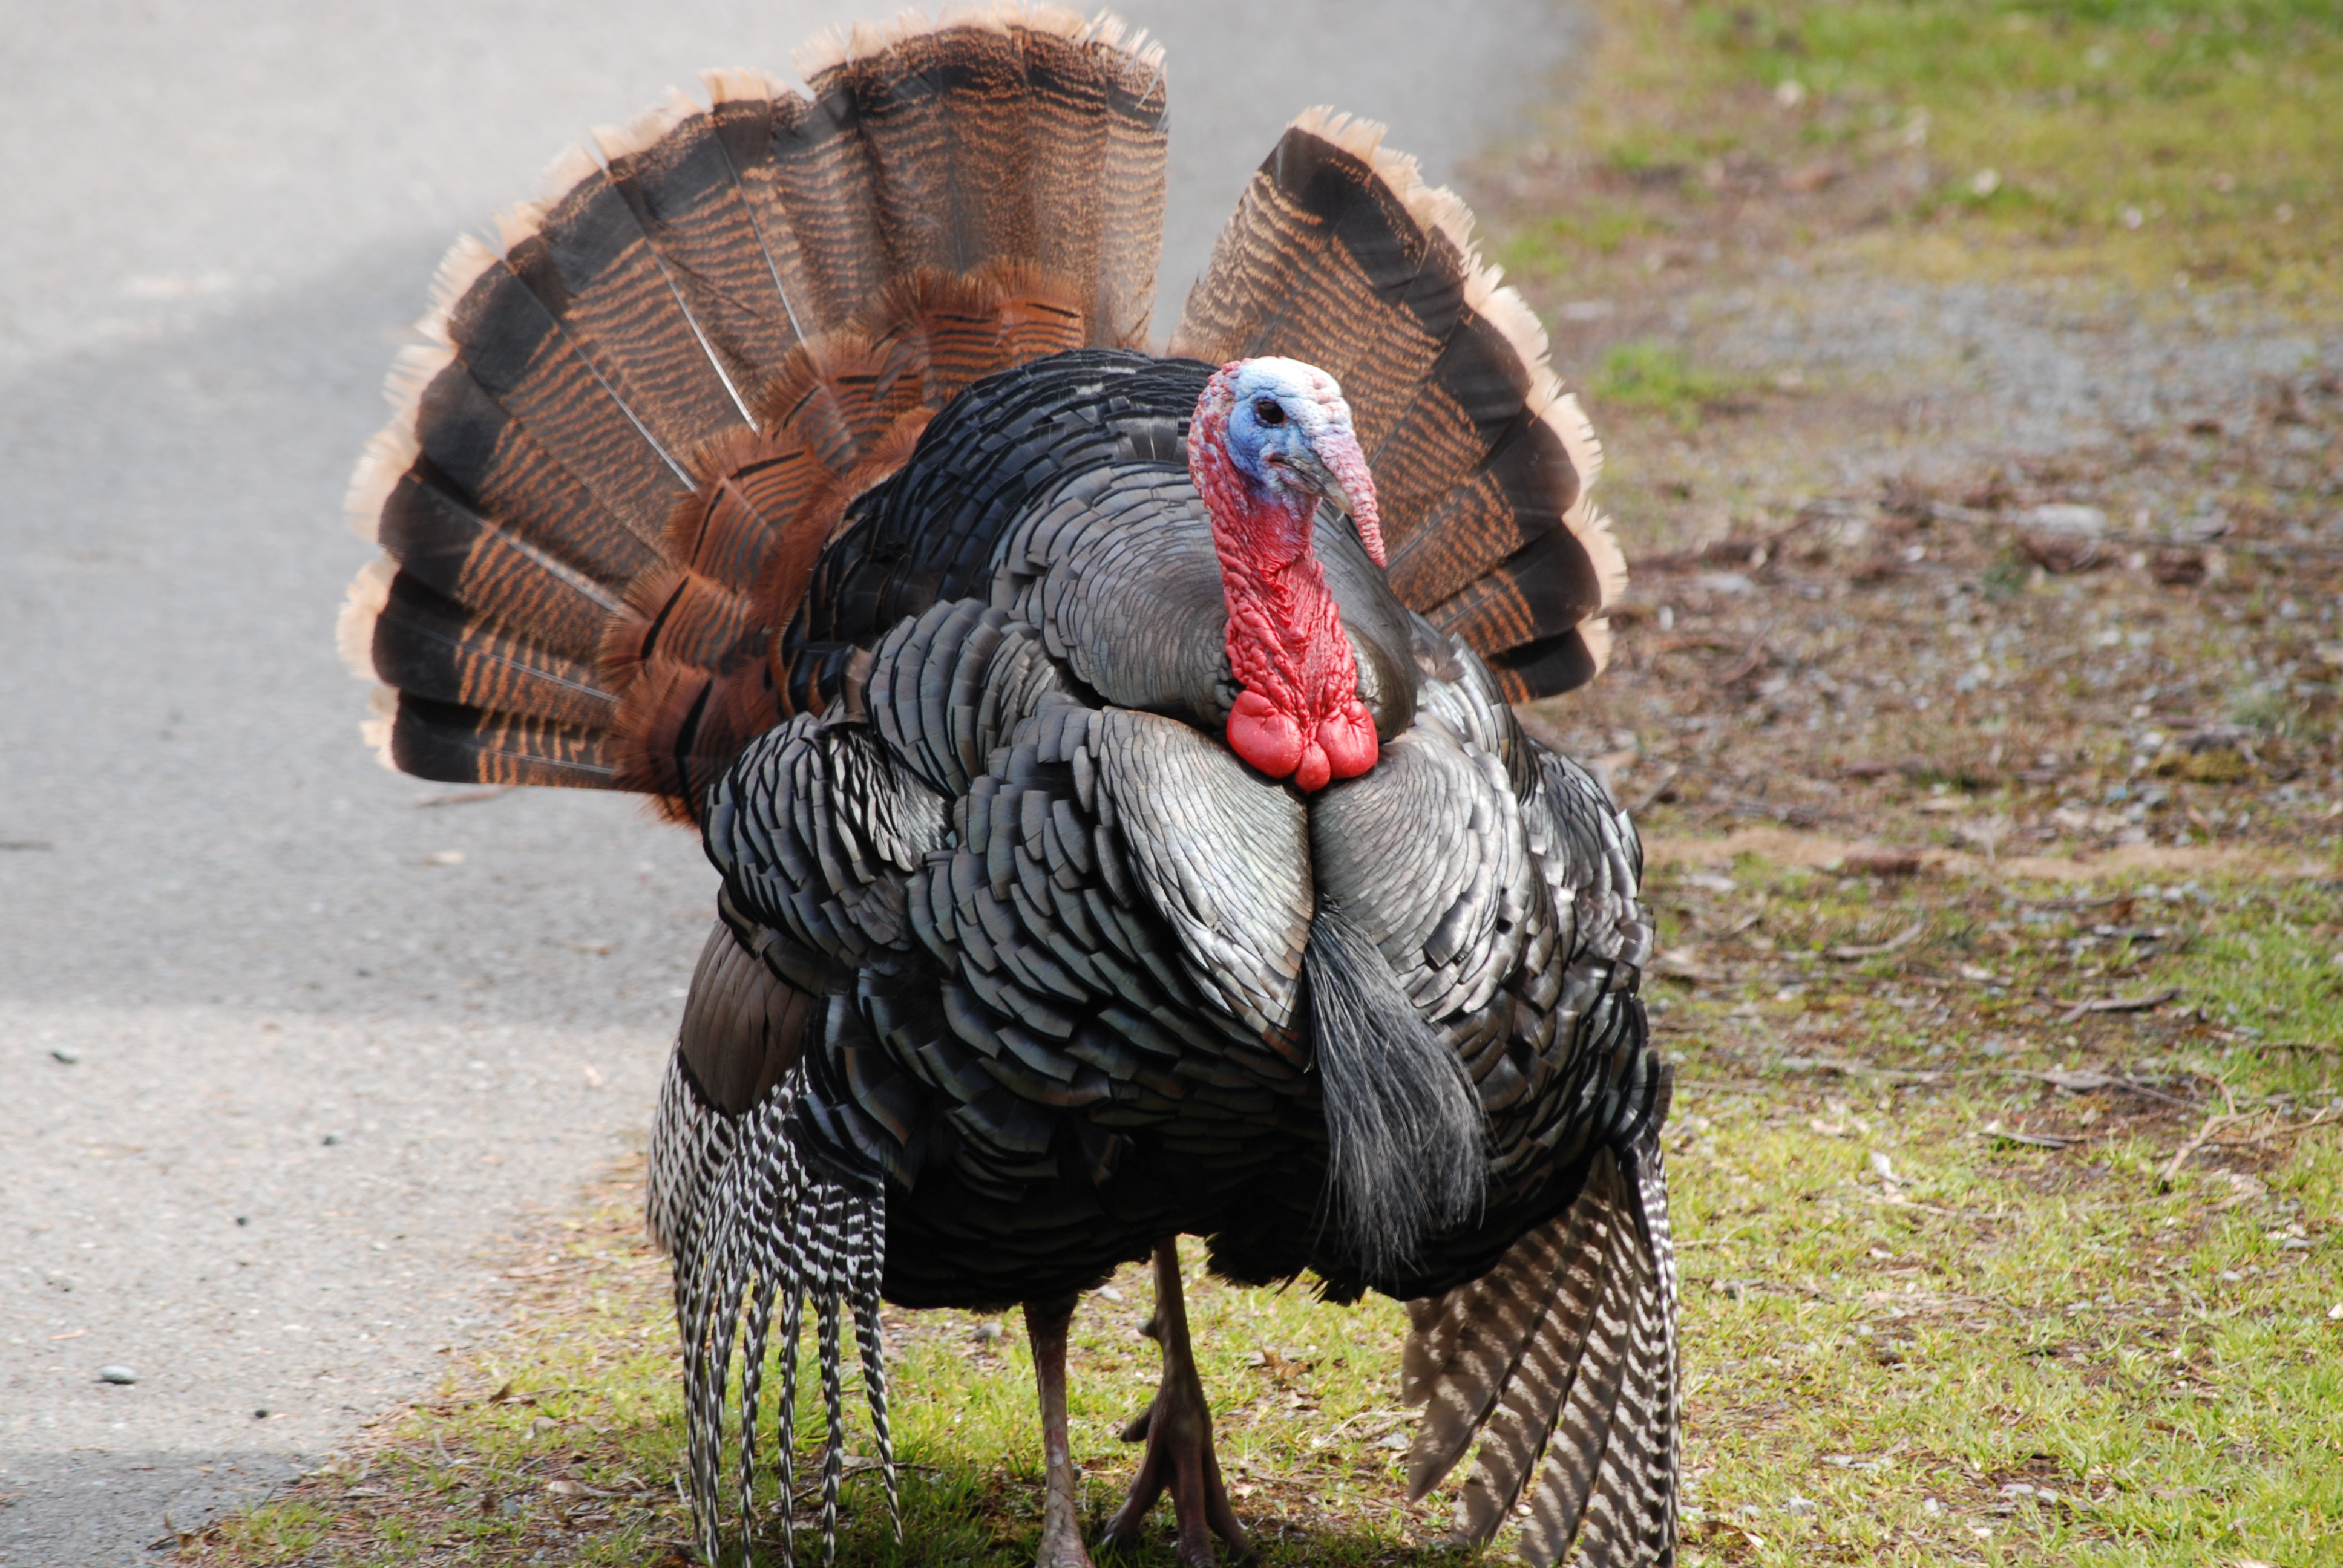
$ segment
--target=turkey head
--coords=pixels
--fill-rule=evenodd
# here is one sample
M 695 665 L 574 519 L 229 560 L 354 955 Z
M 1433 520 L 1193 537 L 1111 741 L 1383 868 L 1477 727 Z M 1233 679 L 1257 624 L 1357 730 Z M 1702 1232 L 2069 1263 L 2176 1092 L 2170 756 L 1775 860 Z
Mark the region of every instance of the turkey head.
M 1385 565 L 1373 482 L 1338 384 L 1323 371 L 1288 357 L 1259 357 L 1227 363 L 1209 380 L 1198 401 L 1189 441 L 1190 470 L 1210 516 L 1227 605 L 1226 649 L 1232 671 L 1241 687 L 1227 724 L 1228 743 L 1241 758 L 1273 779 L 1289 779 L 1305 793 L 1371 769 L 1380 755 L 1374 719 L 1359 697 L 1357 666 L 1336 602 L 1312 548 L 1312 522 L 1322 498 L 1350 515 L 1365 551 L 1379 568 Z

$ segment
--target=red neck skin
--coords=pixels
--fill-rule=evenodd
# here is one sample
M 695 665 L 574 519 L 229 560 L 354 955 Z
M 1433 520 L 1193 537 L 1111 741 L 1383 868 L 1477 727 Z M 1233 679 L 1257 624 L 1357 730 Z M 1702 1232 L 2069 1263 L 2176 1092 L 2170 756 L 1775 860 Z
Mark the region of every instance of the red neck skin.
M 1228 741 L 1241 758 L 1271 777 L 1290 779 L 1306 793 L 1373 769 L 1380 752 L 1373 720 L 1357 697 L 1358 671 L 1336 603 L 1311 546 L 1316 498 L 1257 487 L 1233 467 L 1214 431 L 1191 440 L 1191 471 L 1211 518 L 1227 605 L 1226 649 L 1234 677 L 1243 688 L 1228 723 Z

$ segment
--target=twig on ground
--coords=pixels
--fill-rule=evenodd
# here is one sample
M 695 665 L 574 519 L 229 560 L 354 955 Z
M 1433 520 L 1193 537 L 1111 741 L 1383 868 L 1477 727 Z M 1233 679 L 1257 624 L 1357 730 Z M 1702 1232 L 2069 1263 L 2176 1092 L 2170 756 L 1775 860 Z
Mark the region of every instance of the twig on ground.
M 2207 1116 L 2199 1130 L 2182 1144 L 2163 1170 L 2159 1179 L 2159 1191 L 2169 1191 L 2175 1184 L 2180 1169 L 2187 1161 L 2212 1140 L 2215 1133 L 2240 1120 L 2232 1113 L 2214 1113 Z
M 1711 684 L 1717 689 L 1727 688 L 1762 668 L 1770 656 L 1770 650 L 1761 638 L 1751 643 L 1740 659 L 1726 672 L 1712 678 Z
M 2053 1150 L 2064 1150 L 2084 1140 L 2057 1135 L 2004 1129 L 1997 1120 L 1987 1123 L 1980 1131 L 1978 1135 L 2006 1142 Z
M 1785 1056 L 1777 1064 L 1782 1070 L 1795 1072 L 1803 1071 L 1835 1072 L 1849 1076 L 1870 1076 L 1932 1084 L 1952 1075 L 1956 1070 L 1914 1070 L 1888 1068 L 1851 1060 Z
M 1331 1445 L 1334 1439 L 1348 1428 L 1361 1422 L 1381 1422 L 1386 1426 L 1395 1426 L 1416 1417 L 1419 1412 L 1413 1409 L 1367 1411 L 1357 1412 L 1312 1439 L 1313 1448 Z
M 1626 809 L 1631 818 L 1645 812 L 1670 790 L 1682 771 L 1681 766 L 1670 765 L 1652 787 Z
M 2251 1148 L 2279 1140 L 2297 1137 L 2325 1125 L 2328 1126 L 2343 1124 L 2328 1113 L 2331 1108 L 2323 1108 L 2308 1121 L 2291 1126 L 2283 1126 L 2232 1142 L 2218 1142 L 2216 1146 L 2226 1148 Z
M 1825 950 L 1825 956 L 1833 960 L 1845 961 L 1883 955 L 1897 950 L 1916 940 L 1926 930 L 1926 920 L 1916 921 L 1896 935 L 1881 943 L 1832 947 Z
M 2167 988 L 2159 991 L 2132 998 L 2114 997 L 2091 1000 L 2076 1004 L 2062 1014 L 2059 1021 L 2063 1024 L 2073 1023 L 2087 1014 L 2127 1012 L 2150 1010 L 2179 996 L 2178 988 Z

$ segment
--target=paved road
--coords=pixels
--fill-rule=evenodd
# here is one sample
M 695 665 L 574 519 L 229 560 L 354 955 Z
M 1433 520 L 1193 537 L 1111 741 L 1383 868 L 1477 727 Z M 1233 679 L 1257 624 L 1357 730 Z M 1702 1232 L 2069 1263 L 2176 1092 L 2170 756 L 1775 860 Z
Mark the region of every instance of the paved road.
M 646 4 L 18 3 L 0 54 L 0 1568 L 154 1562 L 148 1543 L 315 1462 L 488 1323 L 485 1280 L 514 1234 L 639 1140 L 712 892 L 695 843 L 618 799 L 547 792 L 460 805 L 373 767 L 354 737 L 363 696 L 333 658 L 329 631 L 342 584 L 368 551 L 337 525 L 350 462 L 382 415 L 379 380 L 448 238 L 534 186 L 549 156 L 589 124 L 623 118 L 706 64 L 755 63 L 784 75 L 792 45 L 853 12 L 799 0 Z M 1168 286 L 1184 287 L 1242 177 L 1296 108 L 1325 100 L 1390 121 L 1438 175 L 1541 90 L 1572 49 L 1551 1 L 1180 3 L 1143 15 L 1170 43 L 1175 120 Z M 140 1381 L 108 1387 L 95 1373 L 118 1362 Z

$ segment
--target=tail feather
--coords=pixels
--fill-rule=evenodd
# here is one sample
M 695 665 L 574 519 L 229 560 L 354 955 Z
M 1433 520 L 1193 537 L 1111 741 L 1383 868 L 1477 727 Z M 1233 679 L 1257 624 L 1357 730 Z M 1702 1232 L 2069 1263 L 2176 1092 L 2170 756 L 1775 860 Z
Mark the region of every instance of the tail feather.
M 810 137 L 805 162 L 830 175 L 819 189 L 835 197 L 847 167 L 864 171 L 865 202 L 829 200 L 840 230 L 872 234 L 894 279 L 924 270 L 950 275 L 1005 263 L 1027 265 L 1084 286 L 1076 305 L 1087 320 L 1087 346 L 1136 347 L 1144 342 L 1160 251 L 1166 145 L 1161 52 L 1107 15 L 1090 23 L 1057 7 L 998 4 L 961 15 L 932 31 L 913 21 L 831 35 L 799 57 L 828 125 L 851 125 L 860 157 L 840 149 L 815 158 Z
M 1519 1544 L 1525 1561 L 1544 1568 L 1572 1553 L 1586 1565 L 1664 1564 L 1674 1561 L 1677 1463 L 1674 1268 L 1656 1138 L 1647 1132 L 1631 1157 L 1599 1150 L 1573 1208 L 1522 1238 L 1487 1275 L 1437 1300 L 1413 1303 L 1403 1369 L 1403 1397 L 1426 1406 L 1410 1457 L 1411 1496 L 1422 1497 L 1479 1441 L 1476 1466 L 1458 1497 L 1459 1538 L 1483 1543 L 1515 1513 L 1534 1474 Z
M 713 116 L 679 95 L 626 127 L 595 134 L 611 184 L 628 206 L 665 275 L 732 389 L 750 407 L 800 337 L 779 277 Z
M 614 716 L 615 703 L 597 683 L 595 664 L 504 629 L 499 621 L 475 617 L 412 574 L 402 572 L 392 580 L 373 625 L 369 651 L 373 669 L 406 695 L 592 729 L 606 729 Z
M 371 446 L 352 487 L 352 508 L 397 568 L 354 583 L 340 640 L 352 660 L 396 689 L 376 727 L 391 764 L 447 779 L 568 784 L 650 791 L 680 818 L 749 739 L 822 693 L 854 649 L 777 645 L 849 500 L 900 466 L 931 415 L 974 378 L 1041 355 L 1144 336 L 1160 237 L 1163 150 L 1161 59 L 1110 20 L 1000 4 L 941 25 L 860 29 L 806 59 L 810 98 L 740 71 L 709 75 L 709 108 L 678 99 L 556 162 L 547 197 L 499 218 L 499 248 L 462 241 L 441 266 L 430 314 L 393 377 L 395 423 Z
M 380 512 L 380 540 L 403 568 L 402 575 L 455 602 L 528 630 L 533 641 L 590 661 L 598 653 L 603 624 L 623 601 L 609 587 L 615 560 L 578 565 L 474 507 L 427 472 L 401 474 Z M 649 566 L 648 552 L 637 551 L 638 569 Z
M 417 327 L 426 337 L 452 354 L 446 375 L 467 375 L 506 417 L 518 422 L 612 514 L 646 543 L 655 542 L 676 499 L 692 482 L 671 443 L 660 441 L 646 411 L 603 367 L 609 357 L 590 355 L 522 276 L 517 262 L 546 260 L 541 241 L 528 256 L 499 255 L 468 238 L 452 249 L 435 285 L 436 307 Z M 469 411 L 431 407 L 437 377 L 407 416 L 427 453 L 436 439 L 453 442 L 471 433 L 446 425 L 445 415 Z M 511 241 L 532 241 L 528 217 L 508 216 L 499 226 Z M 545 525 L 568 532 L 562 518 L 548 515 Z M 442 421 L 424 422 L 429 413 L 442 413 Z
M 1126 36 L 1121 22 L 1101 15 L 1092 49 L 1107 70 L 1106 156 L 1095 188 L 1101 192 L 1104 209 L 1095 301 L 1090 307 L 1092 346 L 1144 348 L 1149 341 L 1160 260 L 1166 189 L 1166 80 L 1161 45 L 1149 45 L 1142 32 Z
M 499 785 L 609 789 L 618 787 L 621 767 L 606 733 L 541 719 L 437 700 L 378 687 L 372 718 L 364 725 L 365 739 L 387 767 L 427 779 Z
M 746 399 L 726 372 L 628 203 L 591 153 L 576 147 L 557 160 L 548 178 L 556 195 L 513 209 L 499 220 L 507 264 L 531 288 L 541 306 L 664 452 L 679 461 L 701 443 L 752 423 Z
M 1624 589 L 1624 563 L 1604 521 L 1585 498 L 1601 457 L 1584 418 L 1546 365 L 1546 340 L 1533 314 L 1472 248 L 1470 215 L 1450 193 L 1425 187 L 1413 161 L 1383 148 L 1381 127 L 1315 109 L 1298 118 L 1254 178 L 1217 243 L 1211 268 L 1190 296 L 1172 348 L 1212 360 L 1276 352 L 1321 365 L 1343 384 L 1374 473 L 1393 588 L 1403 600 L 1480 650 L 1514 700 L 1556 692 L 1592 678 L 1608 651 L 1601 608 Z

